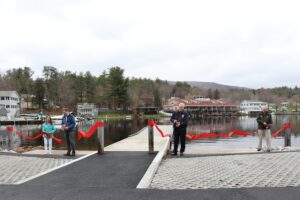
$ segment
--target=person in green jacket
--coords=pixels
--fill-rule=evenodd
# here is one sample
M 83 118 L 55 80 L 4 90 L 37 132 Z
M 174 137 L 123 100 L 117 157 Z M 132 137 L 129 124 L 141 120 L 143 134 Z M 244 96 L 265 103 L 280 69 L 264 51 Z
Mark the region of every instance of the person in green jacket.
M 44 122 L 42 126 L 42 131 L 44 134 L 43 136 L 44 140 L 44 150 L 45 150 L 44 154 L 51 154 L 52 148 L 52 139 L 51 135 L 53 135 L 56 131 L 56 129 L 52 122 L 51 117 L 49 116 L 47 116 L 45 120 L 45 124 Z
M 271 150 L 271 126 L 273 122 L 272 121 L 272 117 L 270 113 L 269 112 L 268 107 L 263 107 L 262 111 L 258 114 L 257 120 L 258 126 L 258 132 L 259 142 L 258 146 L 257 151 L 261 151 L 262 147 L 262 142 L 263 132 L 265 135 L 267 147 L 267 152 L 270 152 Z

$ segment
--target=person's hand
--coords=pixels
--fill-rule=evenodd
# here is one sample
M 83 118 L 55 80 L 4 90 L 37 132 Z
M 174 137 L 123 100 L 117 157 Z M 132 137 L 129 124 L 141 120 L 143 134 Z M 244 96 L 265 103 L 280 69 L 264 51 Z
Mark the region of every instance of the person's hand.
M 180 122 L 176 122 L 176 127 L 179 127 L 180 126 Z
M 266 127 L 267 123 L 266 122 L 263 123 Z

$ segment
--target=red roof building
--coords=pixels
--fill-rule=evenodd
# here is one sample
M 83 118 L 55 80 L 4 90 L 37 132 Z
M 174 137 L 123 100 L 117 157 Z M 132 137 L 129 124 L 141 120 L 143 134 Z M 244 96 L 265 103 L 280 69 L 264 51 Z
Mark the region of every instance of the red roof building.
M 236 115 L 238 112 L 239 104 L 217 100 L 200 101 L 198 100 L 187 100 L 174 97 L 170 99 L 169 99 L 167 103 L 163 106 L 164 111 L 169 112 L 173 112 L 177 110 L 180 103 L 184 103 L 185 105 L 185 109 L 193 116 L 197 116 L 201 117 L 202 116 L 213 115 L 217 116 L 230 115 Z

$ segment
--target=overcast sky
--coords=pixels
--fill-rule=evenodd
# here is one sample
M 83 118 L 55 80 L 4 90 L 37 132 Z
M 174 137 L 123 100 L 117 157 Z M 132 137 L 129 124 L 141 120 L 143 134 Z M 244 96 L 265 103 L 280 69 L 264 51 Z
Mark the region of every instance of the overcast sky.
M 61 70 L 82 71 L 90 71 L 95 75 L 112 66 L 119 66 L 125 69 L 125 75 L 129 77 L 144 77 L 153 79 L 157 78 L 175 81 L 204 81 L 255 88 L 267 87 L 300 85 L 300 2 L 284 0 L 280 1 L 272 0 L 235 0 L 197 0 L 193 1 L 185 0 L 150 0 L 146 1 L 116 0 L 95 1 L 81 0 L 30 0 L 0 0 L 0 72 L 2 73 L 11 68 L 29 66 L 35 71 L 35 76 L 40 75 L 43 66 L 48 65 L 54 66 Z

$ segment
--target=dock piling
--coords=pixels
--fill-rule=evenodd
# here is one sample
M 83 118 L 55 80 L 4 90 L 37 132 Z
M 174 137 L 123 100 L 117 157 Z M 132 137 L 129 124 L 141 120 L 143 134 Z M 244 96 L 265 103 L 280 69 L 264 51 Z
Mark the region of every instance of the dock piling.
M 154 139 L 153 130 L 153 126 L 148 126 L 148 136 L 149 150 L 149 154 L 153 154 L 154 152 Z
M 104 126 L 99 126 L 101 127 L 97 127 L 97 146 L 98 154 L 100 155 L 104 153 Z

